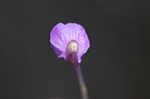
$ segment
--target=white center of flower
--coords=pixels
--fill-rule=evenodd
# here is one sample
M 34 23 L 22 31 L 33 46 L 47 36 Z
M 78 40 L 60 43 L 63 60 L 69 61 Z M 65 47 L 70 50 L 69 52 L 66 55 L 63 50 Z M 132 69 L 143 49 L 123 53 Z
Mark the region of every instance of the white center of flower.
M 69 42 L 67 46 L 67 49 L 69 53 L 73 53 L 78 51 L 78 43 L 75 41 L 73 40 Z

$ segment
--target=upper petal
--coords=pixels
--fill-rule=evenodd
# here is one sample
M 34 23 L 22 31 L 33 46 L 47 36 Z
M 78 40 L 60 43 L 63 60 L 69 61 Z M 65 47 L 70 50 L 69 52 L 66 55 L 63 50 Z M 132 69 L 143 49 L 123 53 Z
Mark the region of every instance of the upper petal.
M 50 33 L 50 41 L 53 47 L 56 47 L 54 48 L 55 52 L 56 54 L 58 49 L 60 52 L 61 50 L 62 54 L 64 50 L 65 52 L 65 49 L 63 45 L 65 45 L 62 43 L 64 43 L 61 37 L 61 31 L 64 27 L 64 24 L 63 23 L 60 23 L 56 24 Z M 63 56 L 61 54 L 57 54 L 58 57 L 59 57 Z M 57 51 L 56 49 L 55 51 L 56 48 L 57 49 Z
M 85 54 L 86 53 L 89 47 L 89 42 L 88 37 L 85 30 L 81 25 L 74 23 L 67 23 L 69 24 L 65 24 L 64 29 L 62 29 L 62 33 L 61 31 L 62 35 L 63 40 L 64 38 L 65 44 L 67 44 L 72 40 L 73 40 L 77 41 L 79 45 L 79 49 L 77 54 L 78 58 L 78 61 L 80 64 L 81 60 L 81 59 L 84 53 Z
M 85 54 L 90 46 L 88 37 L 85 30 L 81 25 L 74 23 L 68 23 L 64 25 L 63 23 L 59 23 L 52 29 L 51 34 L 50 41 L 53 46 L 58 49 L 61 53 L 60 52 L 58 56 L 57 52 L 59 51 L 55 51 L 58 57 L 64 57 L 66 60 L 66 49 L 67 45 L 70 41 L 75 40 L 77 43 L 78 41 L 79 47 L 79 49 L 77 54 L 78 58 L 78 61 L 80 64 L 81 60 L 82 57 L 84 53 Z

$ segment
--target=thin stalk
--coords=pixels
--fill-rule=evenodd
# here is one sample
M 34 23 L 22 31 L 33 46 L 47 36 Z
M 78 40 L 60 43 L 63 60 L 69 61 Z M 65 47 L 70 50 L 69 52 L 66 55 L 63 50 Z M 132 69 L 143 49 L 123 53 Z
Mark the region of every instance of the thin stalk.
M 81 72 L 80 65 L 78 62 L 76 53 L 72 53 L 71 56 L 72 64 L 73 62 L 74 66 L 77 77 L 79 84 L 80 89 L 80 93 L 82 97 L 82 99 L 88 99 L 88 93 L 87 88 L 85 82 L 83 78 L 83 76 Z
M 77 78 L 79 82 L 81 95 L 82 97 L 82 99 L 88 99 L 88 95 L 87 88 L 86 86 L 81 72 L 80 65 L 78 64 L 79 65 L 74 67 L 76 67 L 75 71 L 76 71 Z
M 67 61 L 73 64 L 74 64 L 74 68 L 76 73 L 79 84 L 80 89 L 80 93 L 82 97 L 82 99 L 88 99 L 88 93 L 87 88 L 85 83 L 81 72 L 80 65 L 78 62 L 77 55 L 77 53 L 73 53 L 69 54 L 67 59 L 69 60 Z

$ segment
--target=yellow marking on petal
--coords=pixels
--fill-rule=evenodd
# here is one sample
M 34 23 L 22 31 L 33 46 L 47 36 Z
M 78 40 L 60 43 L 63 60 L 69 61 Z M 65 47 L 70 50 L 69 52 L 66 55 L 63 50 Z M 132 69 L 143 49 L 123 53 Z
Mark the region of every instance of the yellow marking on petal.
M 67 46 L 67 51 L 70 53 L 74 53 L 78 52 L 78 43 L 75 41 L 73 40 L 69 42 Z

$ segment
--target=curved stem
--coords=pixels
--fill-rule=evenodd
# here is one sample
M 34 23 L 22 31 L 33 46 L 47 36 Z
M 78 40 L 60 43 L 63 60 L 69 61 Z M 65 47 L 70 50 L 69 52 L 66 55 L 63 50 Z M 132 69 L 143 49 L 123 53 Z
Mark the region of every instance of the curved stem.
M 79 63 L 78 66 L 74 66 L 77 67 L 75 69 L 79 83 L 80 87 L 80 91 L 81 93 L 82 99 L 88 99 L 88 95 L 87 88 L 84 81 L 80 68 L 80 67 Z
M 72 63 L 73 65 L 74 63 L 74 67 L 77 77 L 77 78 L 79 82 L 80 91 L 82 98 L 83 99 L 88 99 L 88 95 L 87 88 L 85 83 L 81 72 L 80 65 L 78 62 L 77 54 L 76 53 L 72 53 L 70 54 L 69 54 L 68 58 L 68 62 Z

